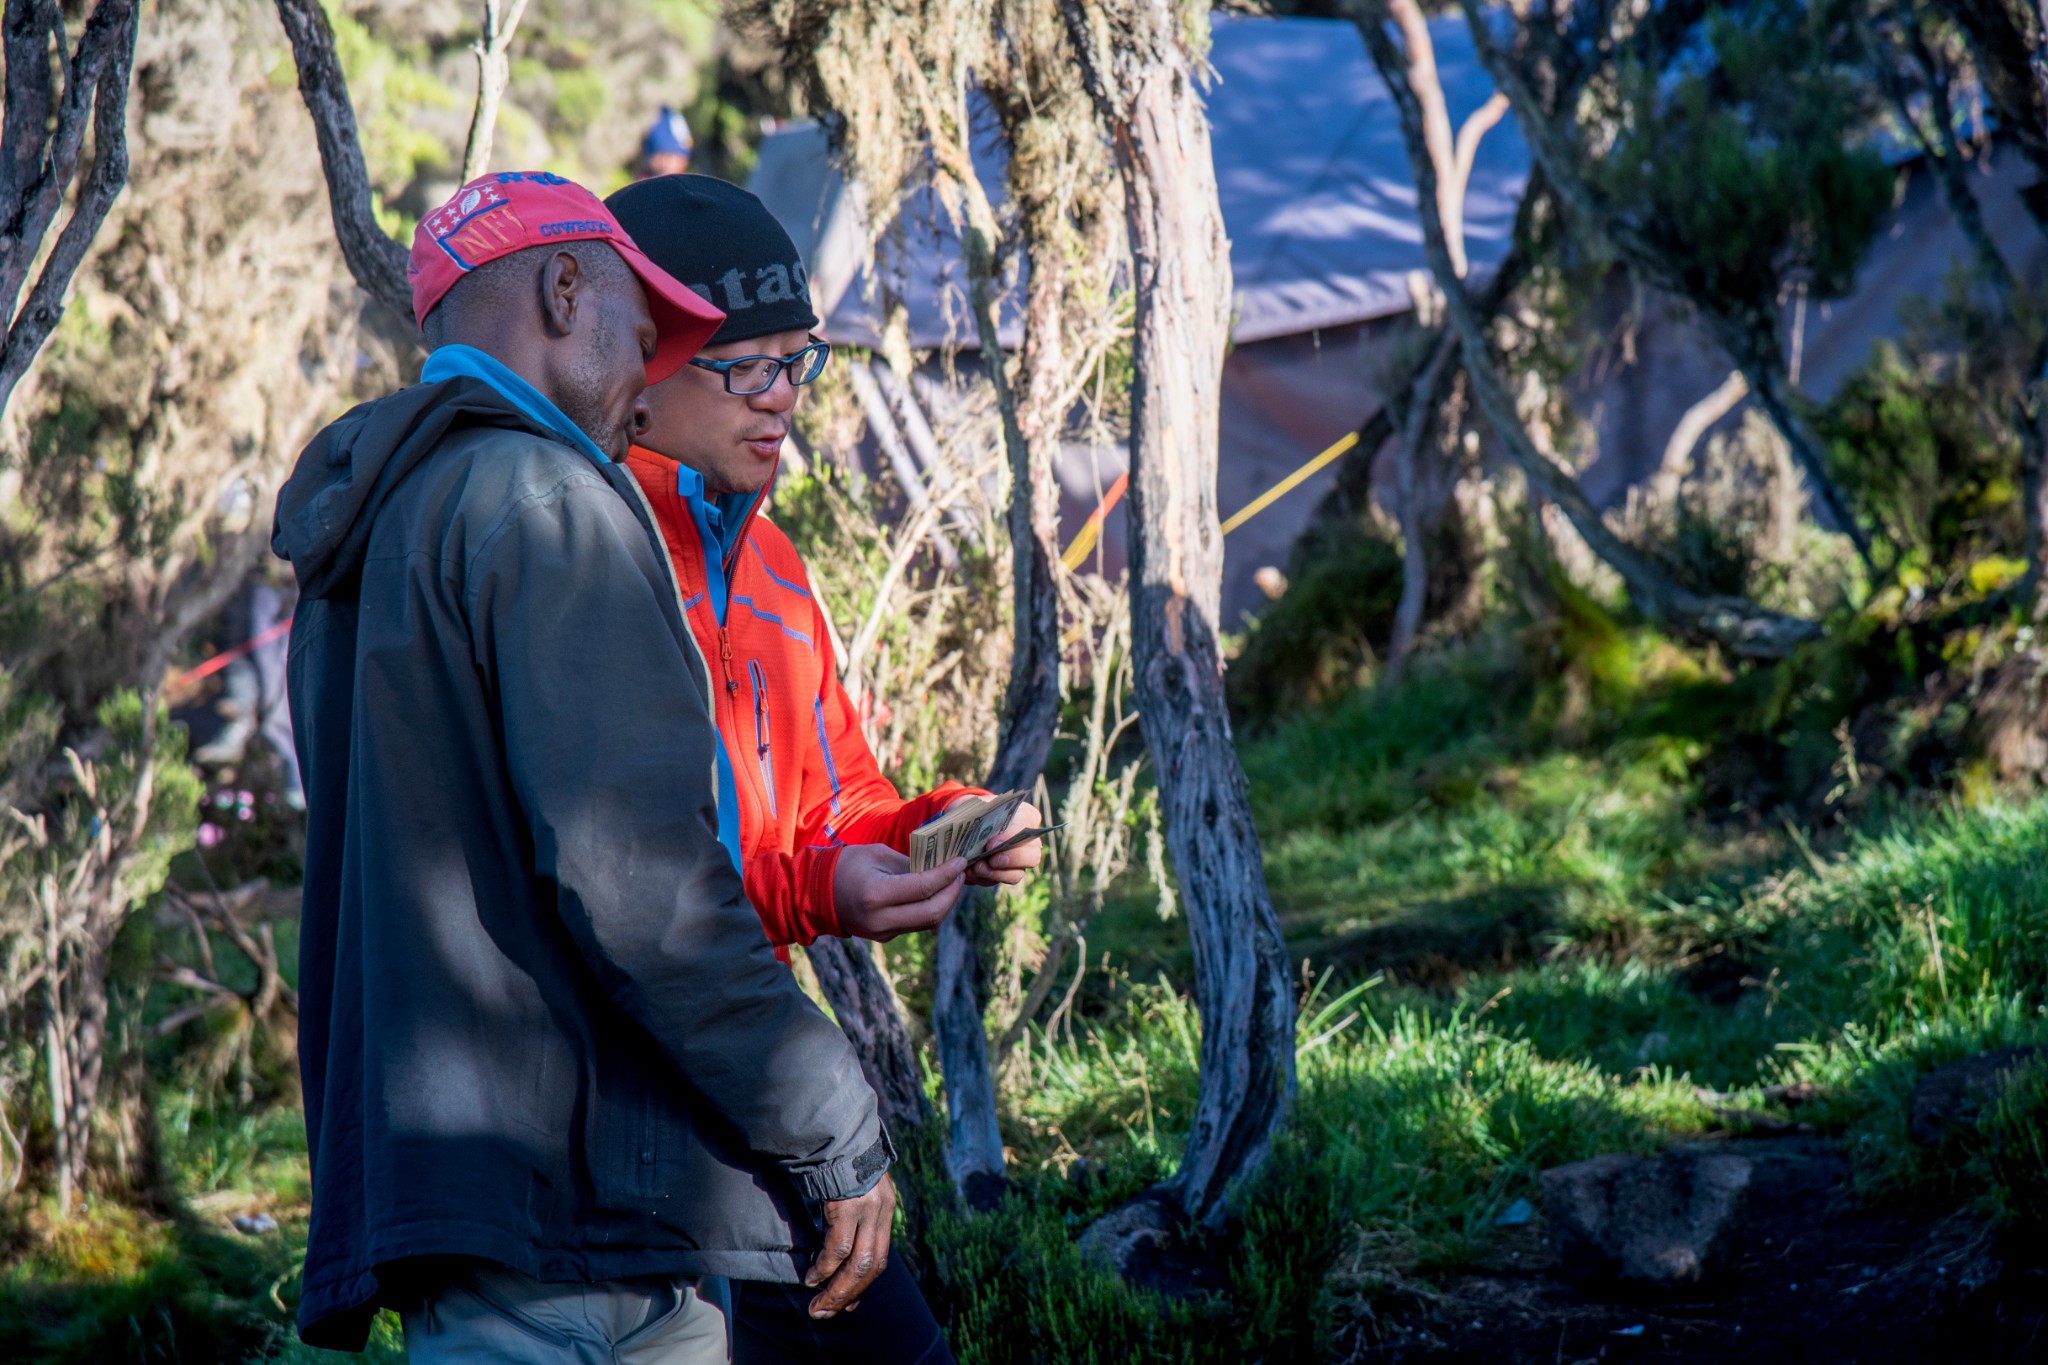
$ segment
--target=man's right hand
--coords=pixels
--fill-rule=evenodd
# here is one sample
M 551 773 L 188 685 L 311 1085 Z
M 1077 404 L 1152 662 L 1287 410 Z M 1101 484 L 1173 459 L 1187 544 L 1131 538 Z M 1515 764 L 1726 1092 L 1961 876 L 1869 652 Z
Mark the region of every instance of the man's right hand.
M 956 858 L 926 872 L 912 872 L 908 856 L 880 844 L 847 845 L 839 854 L 834 875 L 834 906 L 842 931 L 849 935 L 886 942 L 903 933 L 935 928 L 953 908 L 964 885 L 966 863 Z
M 885 1173 L 868 1193 L 849 1199 L 824 1203 L 823 1245 L 803 1281 L 807 1288 L 825 1287 L 810 1303 L 810 1316 L 824 1319 L 857 1305 L 862 1294 L 886 1268 L 897 1198 L 891 1177 Z

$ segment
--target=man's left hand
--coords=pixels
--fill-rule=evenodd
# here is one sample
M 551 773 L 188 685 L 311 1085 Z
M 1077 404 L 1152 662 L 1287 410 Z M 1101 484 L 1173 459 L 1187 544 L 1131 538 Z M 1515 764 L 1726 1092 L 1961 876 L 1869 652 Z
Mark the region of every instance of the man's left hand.
M 1034 838 L 996 855 L 969 865 L 965 883 L 976 886 L 1015 885 L 1022 883 L 1033 869 L 1039 866 L 1043 853 L 1043 839 Z M 1038 827 L 1042 821 L 1041 813 L 1028 801 L 1019 804 L 1004 828 L 991 842 L 991 846 L 998 846 L 1021 831 Z

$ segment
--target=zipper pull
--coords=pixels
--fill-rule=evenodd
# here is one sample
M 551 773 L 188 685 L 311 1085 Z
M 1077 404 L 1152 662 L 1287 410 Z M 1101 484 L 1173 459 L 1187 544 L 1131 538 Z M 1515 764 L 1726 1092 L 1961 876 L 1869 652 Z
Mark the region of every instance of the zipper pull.
M 725 685 L 729 693 L 737 693 L 737 684 L 732 675 L 731 662 L 733 658 L 733 653 L 726 627 L 720 626 L 718 632 L 720 647 L 721 665 L 725 680 Z
M 755 663 L 749 666 L 753 669 L 756 704 L 757 754 L 765 758 L 770 750 L 769 704 L 765 692 L 759 665 Z

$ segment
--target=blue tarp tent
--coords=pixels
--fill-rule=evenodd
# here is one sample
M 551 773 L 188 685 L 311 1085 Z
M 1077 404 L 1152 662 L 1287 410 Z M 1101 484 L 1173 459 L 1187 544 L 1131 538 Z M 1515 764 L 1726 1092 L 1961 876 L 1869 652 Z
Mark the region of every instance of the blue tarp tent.
M 1233 338 L 1242 343 L 1342 326 L 1406 312 L 1414 305 L 1411 274 L 1425 269 L 1406 154 L 1392 100 L 1372 68 L 1355 26 L 1342 21 L 1218 16 L 1210 58 L 1216 75 L 1206 91 L 1215 164 L 1237 292 Z M 766 138 L 751 185 L 784 220 L 805 232 L 831 339 L 872 343 L 878 319 L 859 258 L 861 211 L 831 165 L 823 129 L 803 123 Z M 913 348 L 974 347 L 958 241 L 932 195 L 916 195 L 897 226 L 900 236 L 883 238 L 875 265 L 907 305 Z M 1502 123 L 1481 142 L 1467 194 L 1466 240 L 1474 271 L 1483 274 L 1504 255 L 1528 172 L 1528 154 L 1511 123 Z M 1493 93 L 1461 18 L 1432 21 L 1439 73 L 1454 126 Z M 993 202 L 1002 202 L 1002 151 L 984 126 L 975 146 L 977 168 Z M 1005 309 L 1000 330 L 1006 345 L 1015 344 L 1015 309 Z
M 1388 345 L 1429 285 L 1396 110 L 1348 22 L 1217 15 L 1211 58 L 1217 77 L 1205 92 L 1237 294 L 1232 348 L 1223 372 L 1218 506 L 1227 514 L 1243 506 L 1378 407 Z M 1685 307 L 1615 278 L 1597 320 L 1606 335 L 1570 392 L 1581 422 L 1571 451 L 1589 497 L 1608 506 L 1657 468 L 1683 413 L 1726 380 L 1729 360 L 1693 326 Z M 1849 297 L 1815 306 L 1787 300 L 1786 347 L 1795 382 L 1817 400 L 1831 393 L 1881 338 L 1899 334 L 1904 300 L 1938 296 L 1968 251 L 1924 168 L 1893 153 L 1900 177 L 1896 211 L 1871 246 Z M 791 228 L 812 266 L 828 337 L 872 345 L 877 321 L 861 250 L 866 231 L 858 196 L 842 183 L 819 128 L 801 124 L 766 138 L 752 186 Z M 905 302 L 912 348 L 974 347 L 958 245 L 930 196 L 914 197 L 874 262 Z M 1473 278 L 1483 278 L 1502 258 L 1528 177 L 1527 151 L 1510 119 L 1485 135 L 1467 191 L 1466 228 Z M 1336 473 L 1332 467 L 1306 482 L 1227 540 L 1223 618 L 1228 628 L 1262 601 L 1252 576 L 1261 565 L 1279 565 Z M 2017 194 L 2029 177 L 2020 157 L 1991 149 L 1972 166 L 1970 180 L 1989 230 L 2018 270 L 2041 279 L 2048 250 Z M 1431 21 L 1436 58 L 1454 128 L 1493 93 L 1461 18 Z M 1069 445 L 1059 464 L 1069 534 L 1124 465 L 1122 448 Z M 1003 156 L 990 129 L 974 147 L 984 185 L 1000 200 Z M 1121 562 L 1122 516 L 1108 522 L 1102 539 L 1111 569 Z M 1004 308 L 998 330 L 1006 347 L 1018 341 L 1015 309 Z

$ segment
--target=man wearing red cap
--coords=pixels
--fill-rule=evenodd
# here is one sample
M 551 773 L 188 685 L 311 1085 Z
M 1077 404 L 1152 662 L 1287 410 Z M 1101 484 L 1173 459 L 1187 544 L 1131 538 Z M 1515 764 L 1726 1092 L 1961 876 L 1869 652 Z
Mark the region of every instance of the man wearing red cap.
M 594 196 L 558 176 L 529 172 L 484 176 L 421 221 L 410 258 L 415 314 L 434 349 L 417 386 L 352 410 L 315 437 L 280 495 L 273 544 L 299 576 L 288 686 L 308 803 L 299 1045 L 314 1190 L 298 1320 L 308 1344 L 360 1350 L 379 1306 L 401 1310 L 410 1360 L 724 1362 L 727 1278 L 818 1284 L 828 1312 L 855 1302 L 887 1259 L 892 1154 L 851 1047 L 776 961 L 719 835 L 708 669 L 687 625 L 658 533 L 623 458 L 641 394 L 699 350 L 723 315 L 652 264 Z

